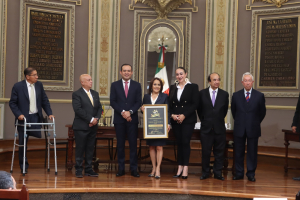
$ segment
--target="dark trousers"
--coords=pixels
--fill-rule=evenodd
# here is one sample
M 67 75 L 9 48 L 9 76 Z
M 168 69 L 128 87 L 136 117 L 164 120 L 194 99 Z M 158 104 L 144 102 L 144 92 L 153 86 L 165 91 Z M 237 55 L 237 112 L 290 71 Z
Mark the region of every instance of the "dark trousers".
M 88 130 L 74 130 L 75 142 L 76 142 L 75 157 L 75 162 L 76 160 L 75 167 L 76 171 L 82 171 L 83 169 L 82 165 L 83 161 L 84 153 L 85 155 L 85 172 L 88 172 L 92 170 L 92 162 L 94 149 L 95 143 L 95 139 L 97 131 L 97 128 L 93 127 Z
M 195 125 L 194 123 L 182 124 L 172 123 L 172 129 L 176 138 L 177 146 L 177 159 L 178 165 L 187 166 L 188 166 L 189 162 L 190 154 L 190 142 L 192 134 L 194 130 Z
M 234 140 L 235 164 L 236 176 L 244 176 L 244 165 L 245 147 L 246 139 L 247 141 L 247 171 L 246 176 L 249 177 L 255 176 L 255 171 L 257 167 L 257 158 L 258 142 L 258 138 L 248 138 L 245 133 L 243 137 L 238 137 L 234 136 Z
M 117 151 L 119 170 L 125 170 L 125 147 L 126 133 L 129 144 L 130 152 L 130 171 L 137 170 L 137 141 L 138 127 L 138 123 L 131 123 L 127 122 L 125 123 L 118 123 L 114 124 L 116 133 L 117 141 Z
M 224 153 L 226 142 L 226 132 L 223 134 L 216 134 L 213 129 L 207 134 L 201 134 L 202 155 L 202 173 L 205 174 L 209 174 L 210 172 L 210 161 L 211 151 L 213 147 L 213 152 L 215 160 L 214 161 L 213 173 L 216 175 L 221 175 L 224 162 Z
M 27 158 L 27 145 L 29 136 L 31 136 L 41 138 L 41 132 L 39 131 L 26 131 L 27 136 L 26 141 L 26 145 L 25 164 L 25 169 L 28 169 L 29 165 Z M 19 126 L 17 127 L 19 139 L 19 145 L 24 145 L 24 126 Z M 36 123 L 40 122 L 40 119 L 38 114 L 30 114 L 28 120 L 26 117 L 26 122 L 29 123 Z M 24 147 L 19 147 L 19 153 L 18 151 L 19 157 L 19 164 L 22 171 L 23 169 L 23 163 L 24 151 Z M 30 127 L 25 127 L 28 129 L 41 129 L 41 126 L 34 125 Z M 19 121 L 19 123 L 23 123 L 23 121 Z

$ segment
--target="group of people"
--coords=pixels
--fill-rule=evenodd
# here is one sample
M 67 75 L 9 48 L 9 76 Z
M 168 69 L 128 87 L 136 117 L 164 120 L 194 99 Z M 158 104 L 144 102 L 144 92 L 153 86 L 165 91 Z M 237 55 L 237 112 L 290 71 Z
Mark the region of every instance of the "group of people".
M 176 138 L 178 168 L 177 172 L 173 177 L 187 179 L 190 154 L 190 142 L 198 116 L 201 122 L 202 168 L 201 180 L 209 178 L 211 173 L 210 168 L 210 157 L 213 150 L 214 158 L 213 174 L 215 179 L 224 180 L 222 173 L 226 140 L 225 118 L 228 112 L 229 100 L 229 93 L 219 88 L 221 78 L 218 73 L 212 73 L 206 78 L 210 86 L 199 92 L 198 85 L 189 81 L 186 70 L 182 67 L 176 68 L 176 79 L 175 84 L 171 85 L 169 95 L 162 93 L 163 81 L 158 78 L 153 78 L 150 83 L 148 92 L 142 100 L 141 84 L 131 79 L 133 72 L 132 66 L 128 64 L 123 64 L 120 69 L 121 79 L 111 84 L 110 99 L 110 104 L 114 111 L 114 126 L 116 131 L 118 167 L 117 177 L 125 175 L 125 139 L 129 142 L 131 176 L 140 177 L 137 168 L 137 150 L 138 116 L 139 110 L 144 111 L 144 104 L 168 104 L 169 118 L 168 132 L 171 127 Z M 247 141 L 247 171 L 246 175 L 249 181 L 255 181 L 255 172 L 257 165 L 257 157 L 258 139 L 261 135 L 261 129 L 260 125 L 266 114 L 265 99 L 263 93 L 253 89 L 254 77 L 248 71 L 242 75 L 242 84 L 244 88 L 234 93 L 231 99 L 231 112 L 234 119 L 234 139 L 235 175 L 232 180 L 244 179 L 244 165 L 245 145 Z M 92 168 L 92 159 L 98 123 L 102 113 L 102 108 L 98 92 L 92 90 L 92 77 L 87 74 L 82 74 L 79 79 L 82 87 L 72 94 L 72 104 L 75 114 L 73 125 L 76 145 L 75 156 L 75 175 L 79 178 L 83 177 L 83 169 L 85 175 L 97 177 L 98 175 Z M 40 122 L 42 118 L 42 108 L 50 118 L 54 118 L 49 101 L 41 83 L 38 79 L 37 70 L 27 67 L 24 71 L 25 80 L 14 84 L 9 105 L 16 118 L 21 122 L 26 117 L 27 122 Z M 163 154 L 163 147 L 166 143 L 166 139 L 148 139 L 147 144 L 149 148 L 152 165 L 152 170 L 148 177 L 161 178 L 160 170 Z M 23 127 L 18 127 L 20 145 L 24 144 L 24 138 Z M 23 165 L 23 146 L 19 150 L 19 163 L 22 171 Z M 40 132 L 29 132 L 28 136 L 42 137 Z M 26 174 L 29 165 L 26 158 L 25 166 Z M 293 123 L 293 130 L 296 131 L 296 124 Z M 84 170 L 82 164 L 85 158 Z
M 135 177 L 140 177 L 137 168 L 137 144 L 138 122 L 138 110 L 144 111 L 144 105 L 149 104 L 168 104 L 169 118 L 168 132 L 171 127 L 176 138 L 177 148 L 177 155 L 178 168 L 177 172 L 173 177 L 187 179 L 190 154 L 190 142 L 197 120 L 197 113 L 201 123 L 202 165 L 202 174 L 200 178 L 202 180 L 206 179 L 210 177 L 210 159 L 212 148 L 215 159 L 213 170 L 214 178 L 223 180 L 222 171 L 224 160 L 224 154 L 226 142 L 226 135 L 225 118 L 228 112 L 229 98 L 229 94 L 225 91 L 219 88 L 220 84 L 220 75 L 216 73 L 211 73 L 207 79 L 210 86 L 204 89 L 199 92 L 198 85 L 190 82 L 187 76 L 186 70 L 182 67 L 176 68 L 176 79 L 175 84 L 170 86 L 170 95 L 162 93 L 163 85 L 162 79 L 154 78 L 150 81 L 148 93 L 144 95 L 143 102 L 141 99 L 141 87 L 139 83 L 131 79 L 133 72 L 132 66 L 128 64 L 122 64 L 120 71 L 122 78 L 111 85 L 110 104 L 114 110 L 114 123 L 117 139 L 117 144 L 118 162 L 119 168 L 116 176 L 121 176 L 125 175 L 125 141 L 126 135 L 129 142 L 130 156 L 130 165 L 131 175 Z M 234 93 L 232 97 L 231 108 L 232 115 L 235 120 L 234 130 L 235 158 L 236 173 L 232 180 L 244 179 L 244 165 L 245 145 L 247 140 L 247 176 L 249 181 L 255 181 L 255 172 L 257 165 L 257 153 L 258 139 L 261 134 L 260 125 L 266 114 L 265 99 L 263 94 L 252 88 L 254 81 L 253 76 L 248 72 L 242 75 L 242 82 L 244 89 Z M 163 147 L 166 143 L 166 139 L 147 139 L 147 144 L 149 148 L 152 165 L 152 172 L 147 176 L 159 179 L 161 177 L 160 170 L 163 154 Z

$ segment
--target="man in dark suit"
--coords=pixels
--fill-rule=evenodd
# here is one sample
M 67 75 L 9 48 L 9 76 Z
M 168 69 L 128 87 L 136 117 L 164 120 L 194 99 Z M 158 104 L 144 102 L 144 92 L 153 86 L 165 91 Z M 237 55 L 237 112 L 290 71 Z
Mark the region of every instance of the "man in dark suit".
M 293 119 L 292 125 L 292 129 L 293 133 L 300 133 L 300 94 L 299 96 L 296 109 Z M 293 181 L 294 180 L 300 181 L 300 177 L 293 177 Z
M 80 77 L 80 81 L 82 87 L 76 91 L 72 95 L 72 103 L 75 114 L 75 117 L 73 123 L 73 127 L 76 145 L 75 154 L 75 161 L 76 159 L 75 167 L 76 171 L 75 174 L 78 179 L 83 177 L 82 173 L 83 169 L 82 165 L 83 161 L 83 157 L 85 153 L 85 175 L 88 176 L 98 177 L 98 174 L 92 170 L 92 161 L 95 142 L 96 132 L 97 134 L 98 121 L 102 113 L 102 109 L 98 92 L 91 89 L 92 85 L 92 79 L 90 75 L 86 74 L 82 74 Z
M 264 94 L 252 88 L 254 81 L 253 76 L 249 72 L 245 72 L 242 77 L 242 83 L 245 89 L 235 92 L 232 97 L 231 109 L 234 120 L 234 137 L 235 167 L 236 173 L 232 180 L 243 179 L 244 175 L 244 166 L 245 144 L 247 139 L 247 171 L 246 175 L 249 181 L 255 182 L 255 172 L 257 165 L 257 159 L 258 139 L 261 135 L 261 129 L 260 125 L 264 118 L 266 114 L 265 98 Z
M 224 180 L 224 178 L 222 175 L 222 171 L 224 160 L 224 153 L 226 142 L 226 130 L 224 118 L 226 117 L 228 109 L 229 99 L 229 94 L 225 91 L 219 88 L 220 82 L 220 78 L 219 74 L 215 73 L 211 73 L 208 77 L 208 81 L 211 87 L 204 89 L 199 92 L 199 105 L 197 110 L 199 118 L 201 122 L 201 133 L 202 155 L 202 175 L 199 179 L 203 180 L 209 177 L 210 173 L 210 158 L 212 147 L 215 159 L 213 169 L 214 177 L 215 179 Z
M 113 121 L 115 128 L 117 139 L 118 164 L 119 166 L 118 172 L 115 176 L 123 176 L 125 173 L 125 139 L 127 133 L 127 138 L 129 143 L 130 151 L 130 165 L 131 175 L 135 177 L 139 177 L 139 173 L 137 171 L 137 144 L 138 122 L 138 110 L 141 106 L 141 85 L 137 82 L 130 79 L 133 73 L 132 66 L 128 64 L 122 64 L 120 73 L 122 77 L 119 81 L 113 82 L 111 86 L 110 101 L 111 106 L 114 110 L 114 121 Z
M 41 123 L 43 119 L 42 108 L 51 120 L 54 116 L 52 114 L 52 110 L 47 96 L 44 90 L 42 83 L 38 81 L 38 77 L 37 72 L 34 68 L 28 67 L 24 71 L 25 80 L 19 82 L 14 85 L 12 89 L 11 96 L 9 103 L 10 108 L 15 116 L 15 120 L 18 120 L 19 125 L 24 123 L 24 116 L 27 123 Z M 26 139 L 26 152 L 27 150 L 27 144 L 29 136 L 41 138 L 41 131 L 26 131 L 27 137 L 24 138 L 24 126 L 18 126 L 19 140 L 19 145 L 24 145 L 24 139 Z M 21 169 L 21 173 L 23 173 L 23 167 L 24 147 L 19 147 L 19 164 Z M 28 161 L 25 154 L 25 172 L 26 174 L 29 165 Z M 29 128 L 32 129 L 40 129 L 42 126 L 34 125 Z

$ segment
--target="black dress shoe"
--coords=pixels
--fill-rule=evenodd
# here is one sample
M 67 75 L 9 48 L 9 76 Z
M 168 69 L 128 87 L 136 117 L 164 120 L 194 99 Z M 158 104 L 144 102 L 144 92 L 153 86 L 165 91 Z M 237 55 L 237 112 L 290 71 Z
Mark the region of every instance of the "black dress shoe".
M 202 177 L 201 175 L 200 180 L 204 180 L 210 177 L 209 176 L 208 174 L 202 174 Z
M 125 175 L 125 170 L 119 170 L 117 174 L 115 175 L 118 177 Z
M 254 182 L 256 181 L 255 177 L 253 176 L 249 176 L 248 179 L 249 181 Z
M 29 173 L 28 172 L 28 169 L 25 169 L 25 174 Z M 23 174 L 23 169 L 21 169 L 21 174 Z
M 182 179 L 187 179 L 189 177 L 187 176 L 182 176 Z
M 76 177 L 79 178 L 83 178 L 82 171 L 76 171 L 75 174 Z
M 240 180 L 244 178 L 243 176 L 235 176 L 234 175 L 233 180 Z
M 300 181 L 300 177 L 293 177 L 293 180 Z
M 181 172 L 178 176 L 177 174 L 172 177 L 174 178 L 180 178 L 183 172 Z
M 140 177 L 139 172 L 138 174 L 137 170 L 133 170 L 132 172 L 131 170 L 131 176 L 136 177 Z
M 98 177 L 98 173 L 97 173 L 92 170 L 91 171 L 85 172 L 85 176 L 87 176 Z
M 214 179 L 222 180 L 223 182 L 224 178 L 222 175 L 218 175 L 214 174 Z

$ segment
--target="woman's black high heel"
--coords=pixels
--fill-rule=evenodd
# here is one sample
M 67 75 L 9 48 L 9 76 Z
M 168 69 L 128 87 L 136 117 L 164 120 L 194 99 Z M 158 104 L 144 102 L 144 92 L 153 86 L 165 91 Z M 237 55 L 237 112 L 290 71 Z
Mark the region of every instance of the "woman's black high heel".
M 174 178 L 180 178 L 183 172 L 183 169 L 182 171 L 178 176 L 177 174 L 172 177 Z

